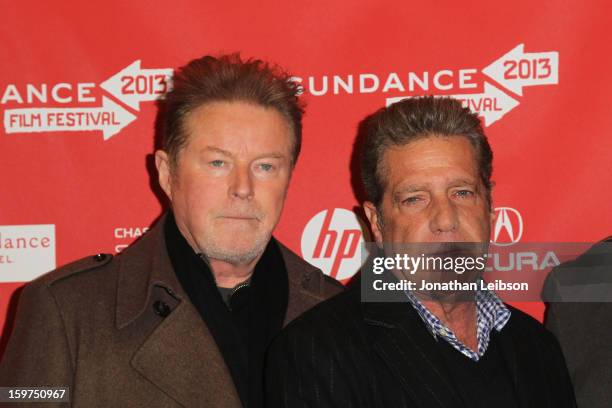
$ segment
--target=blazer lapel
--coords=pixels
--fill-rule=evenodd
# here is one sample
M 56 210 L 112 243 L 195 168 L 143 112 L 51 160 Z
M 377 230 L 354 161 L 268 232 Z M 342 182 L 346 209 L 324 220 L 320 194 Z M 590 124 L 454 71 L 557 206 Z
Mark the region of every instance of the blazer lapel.
M 365 322 L 368 326 L 368 333 L 375 351 L 390 369 L 412 400 L 423 408 L 455 408 L 463 405 L 460 397 L 455 390 L 445 371 L 444 364 L 438 354 L 430 347 L 425 346 L 431 339 L 424 336 L 431 336 L 416 315 L 408 303 L 363 303 L 363 307 Z
M 134 355 L 130 364 L 142 375 L 183 406 L 190 407 L 195 406 L 240 407 L 241 404 L 228 370 L 215 342 L 206 326 L 190 303 L 183 301 L 156 328 Z

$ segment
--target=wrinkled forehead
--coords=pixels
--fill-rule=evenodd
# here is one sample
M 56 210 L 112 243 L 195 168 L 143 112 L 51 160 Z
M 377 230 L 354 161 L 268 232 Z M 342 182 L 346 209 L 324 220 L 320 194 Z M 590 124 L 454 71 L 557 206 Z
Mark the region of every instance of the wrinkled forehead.
M 293 144 L 293 131 L 284 116 L 275 109 L 247 102 L 238 101 L 236 102 L 210 102 L 196 108 L 185 117 L 183 128 L 187 139 L 184 148 L 197 153 L 214 150 L 229 153 L 233 155 L 242 155 L 249 154 L 260 155 L 268 153 L 290 155 Z
M 379 168 L 380 174 L 385 184 L 385 189 L 394 188 L 400 184 L 407 188 L 411 185 L 452 184 L 463 182 L 478 183 L 479 177 L 478 166 L 475 149 L 467 137 L 459 135 L 447 136 L 432 135 L 423 137 L 402 145 L 395 145 L 387 147 L 384 151 Z

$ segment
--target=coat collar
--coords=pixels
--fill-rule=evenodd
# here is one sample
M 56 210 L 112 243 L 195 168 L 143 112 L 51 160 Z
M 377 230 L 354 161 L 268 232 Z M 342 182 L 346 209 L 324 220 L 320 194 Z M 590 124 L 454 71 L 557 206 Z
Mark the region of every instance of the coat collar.
M 122 329 L 138 318 L 145 310 L 150 300 L 152 288 L 157 285 L 164 288 L 179 301 L 187 298 L 175 275 L 168 254 L 164 234 L 165 214 L 156 223 L 144 236 L 129 247 L 119 256 L 120 264 L 118 276 L 116 316 L 116 325 L 118 329 Z

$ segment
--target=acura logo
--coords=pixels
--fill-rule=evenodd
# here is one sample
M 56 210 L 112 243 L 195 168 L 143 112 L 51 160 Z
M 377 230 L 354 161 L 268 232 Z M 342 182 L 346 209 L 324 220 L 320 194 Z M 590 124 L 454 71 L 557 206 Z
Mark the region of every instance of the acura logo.
M 516 209 L 509 207 L 498 207 L 494 209 L 495 217 L 492 243 L 501 246 L 508 246 L 520 241 L 523 233 L 523 222 L 522 217 Z

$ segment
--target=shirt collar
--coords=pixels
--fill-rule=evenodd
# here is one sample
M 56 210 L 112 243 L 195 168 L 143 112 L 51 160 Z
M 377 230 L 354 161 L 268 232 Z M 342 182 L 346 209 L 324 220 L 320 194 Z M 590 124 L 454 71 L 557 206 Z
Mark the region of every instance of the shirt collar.
M 436 338 L 441 337 L 452 346 L 463 354 L 477 362 L 485 353 L 488 347 L 492 330 L 501 331 L 510 319 L 511 312 L 504 304 L 494 292 L 486 289 L 478 289 L 475 296 L 477 316 L 477 329 L 478 351 L 471 350 L 458 340 L 450 328 L 449 328 L 424 305 L 420 302 L 413 292 L 408 290 L 405 292 L 410 303 L 425 324 L 429 332 Z

